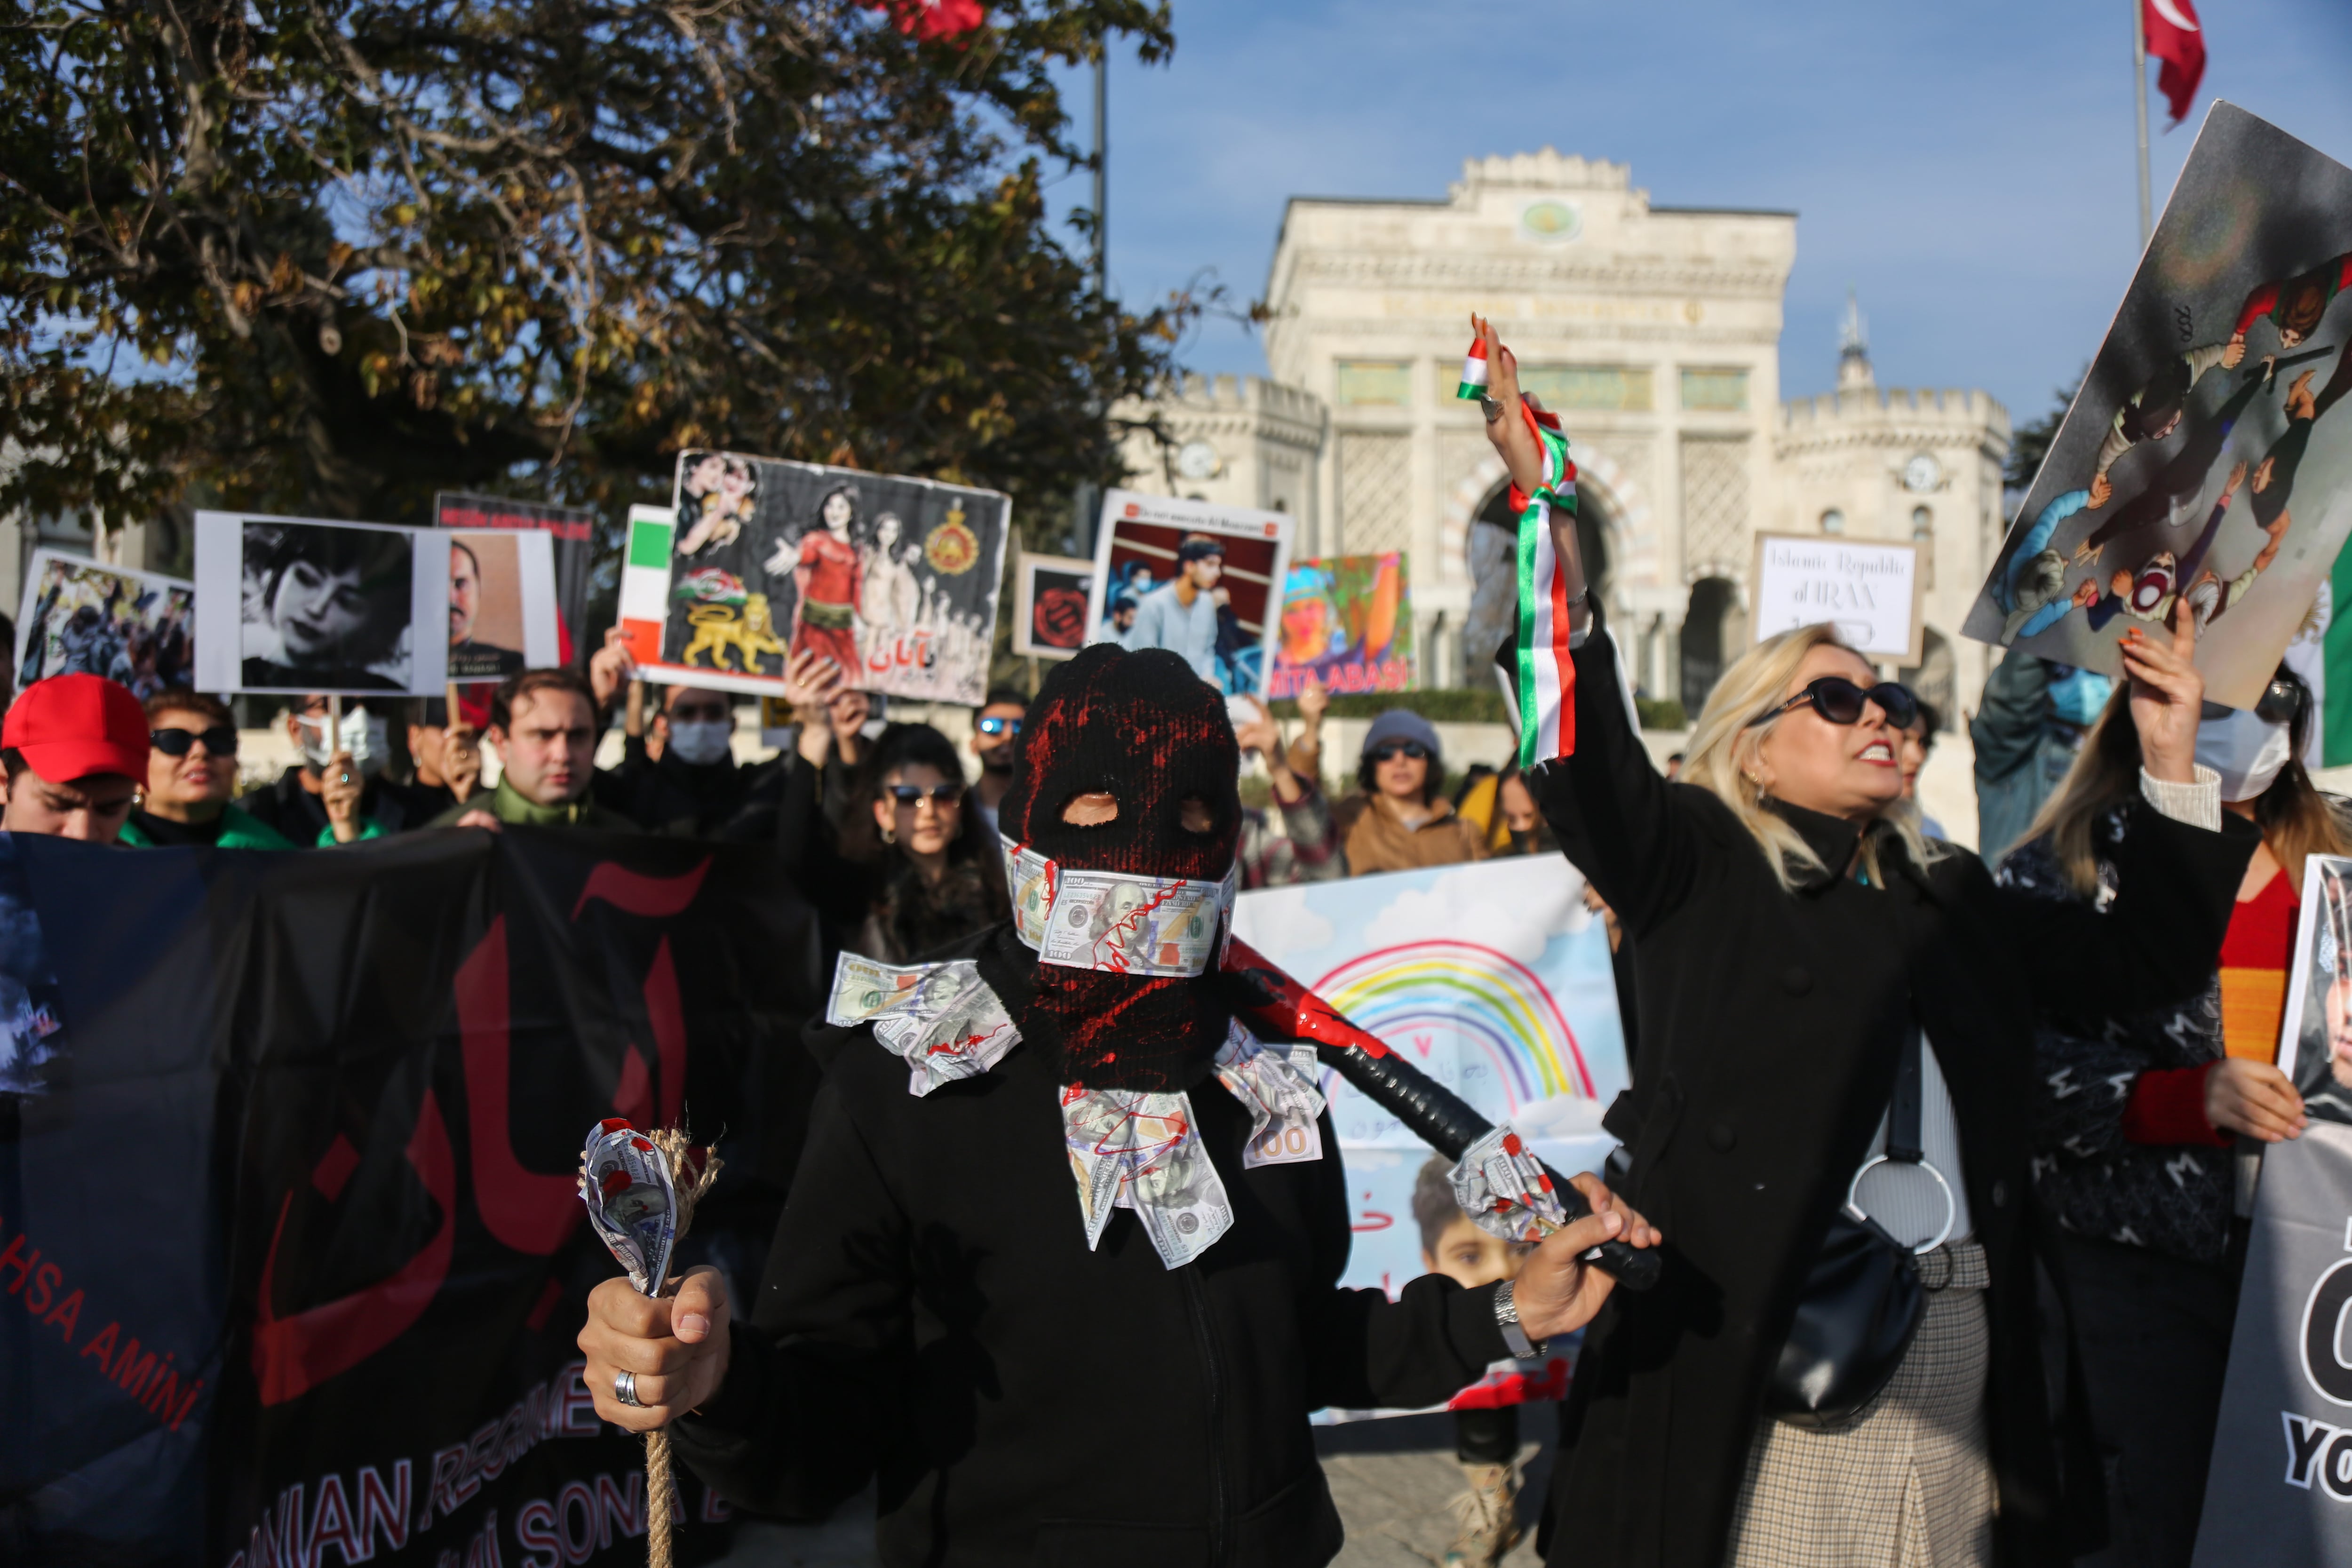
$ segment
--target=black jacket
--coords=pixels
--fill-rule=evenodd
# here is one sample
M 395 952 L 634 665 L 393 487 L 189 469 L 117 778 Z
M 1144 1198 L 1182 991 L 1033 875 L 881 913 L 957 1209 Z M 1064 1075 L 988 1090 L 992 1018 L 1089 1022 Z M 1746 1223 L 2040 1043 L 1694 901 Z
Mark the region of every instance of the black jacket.
M 730 758 L 706 764 L 688 763 L 667 748 L 657 759 L 650 756 L 643 737 L 628 736 L 620 765 L 595 773 L 592 786 L 597 804 L 630 818 L 644 831 L 673 837 L 716 837 L 744 806 L 755 768 Z
M 2035 1008 L 2092 995 L 2167 998 L 2194 990 L 2210 972 L 2256 833 L 2233 818 L 2209 833 L 2137 806 L 2120 897 L 2106 915 L 1998 889 L 1977 857 L 1958 851 L 1921 870 L 1888 837 L 1894 868 L 1883 888 L 1829 874 L 1784 891 L 1753 837 L 1711 792 L 1662 779 L 1628 726 L 1608 639 L 1594 636 L 1576 656 L 1576 753 L 1537 771 L 1538 795 L 1566 851 L 1618 913 L 1634 944 L 1643 1044 L 1632 1089 L 1607 1119 L 1632 1155 L 1621 1190 L 1667 1237 L 1664 1279 L 1648 1295 L 1616 1294 L 1591 1328 L 1574 1383 L 1551 1500 L 1553 1563 L 1712 1568 L 1720 1563 L 1769 1371 L 1787 1334 L 1805 1274 L 1890 1100 L 1901 1017 L 1915 1006 L 1955 1100 L 1972 1222 L 1990 1264 L 1989 1432 L 2000 1498 L 1998 1551 L 2003 1563 L 2066 1563 L 2068 1517 L 2036 1342 L 2031 1132 Z M 1829 868 L 1847 866 L 1859 829 L 1832 817 L 1785 812 Z M 2095 1474 L 2074 1495 L 2095 1508 Z
M 1342 1533 L 1315 1456 L 1307 1415 L 1318 1406 L 1423 1405 L 1444 1401 L 1507 1352 L 1493 1316 L 1492 1289 L 1465 1290 L 1439 1276 L 1414 1280 L 1393 1305 L 1380 1291 L 1338 1289 L 1350 1239 L 1345 1176 L 1328 1117 L 1320 1162 L 1243 1169 L 1248 1114 L 1213 1079 L 1190 1094 L 1200 1129 L 1234 1207 L 1234 1226 L 1192 1265 L 1167 1270 L 1130 1212 L 1115 1213 L 1097 1251 L 1087 1251 L 1053 1078 L 1039 1052 L 1018 1046 L 992 1072 L 912 1098 L 906 1067 L 860 1029 L 819 1034 L 831 1060 L 756 1309 L 734 1328 L 728 1379 L 714 1402 L 674 1427 L 678 1454 L 734 1503 L 790 1517 L 819 1516 L 877 1477 L 882 1563 L 1141 1568 L 1316 1568 L 1336 1553 Z M 961 948 L 1012 942 L 1003 926 Z
M 236 804 L 248 814 L 302 847 L 314 845 L 330 826 L 320 796 L 304 788 L 302 766 L 288 767 L 275 783 L 239 797 Z M 412 815 L 404 795 L 378 776 L 364 777 L 360 805 L 361 817 L 376 822 L 385 835 L 394 835 L 419 826 L 425 819 Z

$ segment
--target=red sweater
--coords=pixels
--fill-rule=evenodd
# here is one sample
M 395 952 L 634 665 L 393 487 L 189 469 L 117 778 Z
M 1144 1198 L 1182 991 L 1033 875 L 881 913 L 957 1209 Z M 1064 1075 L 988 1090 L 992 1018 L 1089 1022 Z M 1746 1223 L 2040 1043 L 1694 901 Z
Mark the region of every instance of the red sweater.
M 2221 1008 L 2224 1048 L 2229 1057 L 2274 1062 L 2284 1010 L 2287 969 L 2292 954 L 2297 902 L 2287 876 L 2274 875 L 2252 898 L 2237 903 L 2220 953 Z M 2229 1144 L 2231 1136 L 2211 1127 L 2204 1114 L 2205 1080 L 2218 1062 L 2192 1068 L 2147 1070 L 2135 1082 L 2124 1112 L 2122 1130 L 2127 1141 L 2146 1145 Z

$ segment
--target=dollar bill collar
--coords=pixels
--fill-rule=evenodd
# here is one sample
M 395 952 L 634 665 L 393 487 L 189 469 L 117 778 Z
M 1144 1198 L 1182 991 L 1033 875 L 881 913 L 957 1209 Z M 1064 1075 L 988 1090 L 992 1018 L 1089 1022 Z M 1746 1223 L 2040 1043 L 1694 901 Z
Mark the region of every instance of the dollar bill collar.
M 1031 847 L 1000 835 L 1015 932 L 1045 963 L 1143 977 L 1194 977 L 1222 957 L 1238 884 L 1238 862 L 1217 882 L 1065 867 Z
M 1166 1268 L 1177 1268 L 1199 1257 L 1233 1225 L 1232 1202 L 1201 1137 L 1189 1094 L 1061 1087 L 1060 1102 L 1066 1142 L 1089 1250 L 1095 1249 L 1115 1209 L 1132 1209 Z M 1021 1037 L 1007 1010 L 971 961 L 896 967 L 845 952 L 838 962 L 826 1016 L 835 1026 L 871 1025 L 877 1043 L 908 1064 L 910 1094 L 921 1098 L 946 1082 L 977 1076 L 992 1068 Z M 1244 1169 L 1322 1158 L 1319 1121 L 1325 1108 L 1312 1047 L 1268 1048 L 1236 1019 L 1214 1060 L 1217 1081 L 1251 1114 L 1252 1127 L 1242 1154 Z

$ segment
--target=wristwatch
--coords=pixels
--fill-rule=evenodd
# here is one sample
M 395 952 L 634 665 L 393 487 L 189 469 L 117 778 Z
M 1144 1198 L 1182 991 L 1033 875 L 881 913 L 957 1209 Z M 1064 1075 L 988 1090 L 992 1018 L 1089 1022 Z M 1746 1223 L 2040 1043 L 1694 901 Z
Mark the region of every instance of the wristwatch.
M 1497 1287 L 1494 1298 L 1496 1321 L 1506 1345 L 1514 1358 L 1523 1360 L 1533 1359 L 1544 1355 L 1549 1341 L 1532 1342 L 1520 1322 L 1515 1299 L 1515 1281 L 1506 1280 Z

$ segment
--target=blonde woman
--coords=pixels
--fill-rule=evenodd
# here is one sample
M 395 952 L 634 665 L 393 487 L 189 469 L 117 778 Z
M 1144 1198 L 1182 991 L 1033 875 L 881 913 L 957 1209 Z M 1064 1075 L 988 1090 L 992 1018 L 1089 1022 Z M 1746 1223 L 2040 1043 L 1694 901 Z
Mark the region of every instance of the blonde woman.
M 1610 639 L 1590 634 L 1574 655 L 1575 752 L 1530 774 L 1548 821 L 1632 939 L 1643 1042 L 1633 1086 L 1605 1123 L 1628 1145 L 1617 1188 L 1671 1238 L 1661 1285 L 1616 1296 L 1590 1329 L 1566 1418 L 1550 1508 L 1552 1561 L 1688 1568 L 2066 1563 L 2074 1547 L 2035 1338 L 2030 1127 L 2034 1008 L 2067 997 L 2172 997 L 2210 973 L 2256 833 L 2221 813 L 2213 777 L 2193 763 L 2201 691 L 2186 619 L 2171 637 L 2128 637 L 2124 654 L 2143 760 L 2124 891 L 2105 914 L 2000 890 L 1974 855 L 1926 840 L 1902 792 L 1898 734 L 1916 703 L 1822 626 L 1770 637 L 1727 669 L 1698 718 L 1680 784 L 1658 775 L 1628 721 Z M 1765 1396 L 1833 1215 L 1884 1145 L 1903 1043 L 1919 1026 L 1921 1162 L 1873 1169 L 1856 1201 L 1920 1257 L 1927 1314 L 1890 1384 L 1848 1419 L 1814 1430 L 1771 1419 Z M 1523 491 L 1537 479 L 1509 355 L 1489 337 L 1495 440 Z

